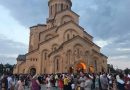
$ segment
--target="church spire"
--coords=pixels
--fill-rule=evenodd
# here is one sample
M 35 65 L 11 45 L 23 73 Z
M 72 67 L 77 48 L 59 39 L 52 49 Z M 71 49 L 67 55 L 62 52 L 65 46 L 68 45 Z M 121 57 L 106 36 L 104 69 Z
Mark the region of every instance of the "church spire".
M 63 10 L 67 9 L 71 9 L 72 4 L 71 0 L 49 0 L 48 4 L 49 8 L 49 18 L 53 18 L 57 12 L 63 11 Z

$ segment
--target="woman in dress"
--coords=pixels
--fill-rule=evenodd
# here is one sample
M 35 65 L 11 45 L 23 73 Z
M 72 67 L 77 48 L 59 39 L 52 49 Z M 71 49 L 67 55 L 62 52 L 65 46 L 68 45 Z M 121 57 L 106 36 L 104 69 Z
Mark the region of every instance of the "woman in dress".
M 58 81 L 58 85 L 60 90 L 63 90 L 63 81 L 61 76 Z
M 16 86 L 16 90 L 24 90 L 24 80 L 23 76 L 20 76 Z
M 46 84 L 47 90 L 50 90 L 51 86 L 51 78 L 49 74 L 48 77 L 46 79 Z
M 41 88 L 40 82 L 38 80 L 38 76 L 36 75 L 32 78 L 31 83 L 31 90 L 40 90 Z

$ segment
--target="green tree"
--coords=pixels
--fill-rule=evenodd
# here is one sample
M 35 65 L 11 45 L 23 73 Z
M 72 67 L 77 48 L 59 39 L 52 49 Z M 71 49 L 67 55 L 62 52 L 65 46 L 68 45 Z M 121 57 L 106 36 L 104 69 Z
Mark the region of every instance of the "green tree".
M 4 74 L 3 73 L 3 64 L 0 64 L 0 75 Z
M 127 68 L 124 70 L 125 74 L 126 74 L 130 73 L 130 69 Z

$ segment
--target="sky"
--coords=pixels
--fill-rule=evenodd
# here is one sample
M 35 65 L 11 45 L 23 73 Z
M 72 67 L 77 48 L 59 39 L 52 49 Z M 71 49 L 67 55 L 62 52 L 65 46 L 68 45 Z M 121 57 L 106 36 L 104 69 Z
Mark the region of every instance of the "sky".
M 130 0 L 72 0 L 73 5 L 71 9 L 79 15 L 80 15 L 80 24 L 88 33 L 94 37 L 94 42 L 101 47 L 101 52 L 107 56 L 108 56 L 108 62 L 109 64 L 113 64 L 115 68 L 125 69 L 126 68 L 130 68 Z M 16 64 L 16 59 L 19 54 L 24 54 L 28 52 L 29 36 L 29 27 L 34 26 L 32 25 L 42 24 L 46 23 L 46 19 L 48 16 L 48 0 L 0 0 L 0 63 L 4 63 Z

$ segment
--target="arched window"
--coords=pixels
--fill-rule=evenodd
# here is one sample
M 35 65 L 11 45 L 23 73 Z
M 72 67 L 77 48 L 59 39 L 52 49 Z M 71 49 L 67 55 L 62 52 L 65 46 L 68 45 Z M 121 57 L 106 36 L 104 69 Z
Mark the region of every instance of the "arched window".
M 42 57 L 41 57 L 43 61 L 48 59 L 48 57 L 49 51 L 47 50 L 43 50 L 42 53 Z
M 69 29 L 65 31 L 63 36 L 64 40 L 65 41 L 66 41 L 73 38 L 79 34 L 74 30 L 73 29 Z
M 60 4 L 57 4 L 57 12 L 61 11 L 60 10 Z
M 63 4 L 61 4 L 61 12 L 63 9 Z
M 71 59 L 71 50 L 67 51 L 67 63 L 70 64 L 71 62 L 70 63 Z
M 57 71 L 59 71 L 59 60 L 57 58 L 56 62 L 57 66 Z
M 58 47 L 54 47 L 54 52 L 57 48 Z
M 75 36 L 75 34 L 73 34 L 73 39 Z
M 50 13 L 52 16 L 52 5 L 50 8 Z
M 96 59 L 94 63 L 95 67 L 95 71 L 97 71 L 97 63 Z
M 78 47 L 77 50 L 78 58 L 80 55 L 80 49 Z
M 23 75 L 25 73 L 25 69 L 23 69 Z
M 70 38 L 69 34 L 67 34 L 67 40 L 71 39 Z
M 47 60 L 47 52 L 45 52 L 44 57 L 45 60 Z
M 67 4 L 66 8 L 68 9 L 69 6 Z
M 32 33 L 30 36 L 30 50 L 33 50 L 34 44 L 34 35 Z
M 73 38 L 76 36 L 77 36 L 77 32 L 73 30 L 72 32 Z
M 55 13 L 56 11 L 56 14 L 58 9 L 56 8 L 58 8 L 56 3 L 55 8 Z
M 57 44 L 53 44 L 55 45 L 52 45 L 52 51 L 54 51 L 58 49 L 58 45 Z
M 58 56 L 57 55 L 54 59 L 54 72 L 56 73 L 60 71 L 60 64 L 62 64 L 60 61 L 60 57 Z
M 44 68 L 44 73 L 46 73 L 46 68 Z
M 61 24 L 64 24 L 66 22 L 73 21 L 74 20 L 73 17 L 69 16 L 70 15 L 66 15 L 64 16 L 63 16 L 61 20 Z

